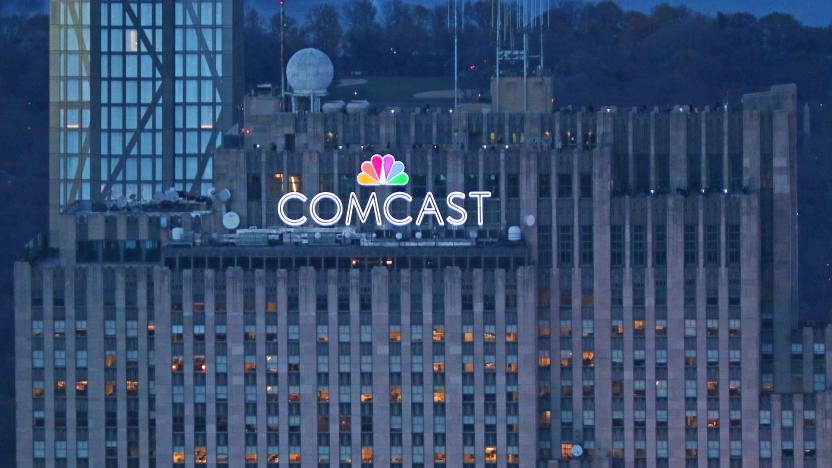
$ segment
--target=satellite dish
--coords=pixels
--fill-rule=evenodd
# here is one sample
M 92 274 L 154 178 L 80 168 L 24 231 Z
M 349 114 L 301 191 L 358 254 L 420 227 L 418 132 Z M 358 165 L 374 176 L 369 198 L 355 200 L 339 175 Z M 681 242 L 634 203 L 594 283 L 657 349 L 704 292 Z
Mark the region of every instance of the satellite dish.
M 239 227 L 240 223 L 240 217 L 236 212 L 230 211 L 224 214 L 222 222 L 224 227 L 229 230 L 233 230 Z
M 215 188 L 213 187 L 211 187 L 208 192 L 209 196 L 214 196 L 216 192 Z
M 116 206 L 120 209 L 122 209 L 126 208 L 128 204 L 128 200 L 125 196 L 120 196 L 116 202 Z
M 401 240 L 403 237 L 402 233 L 401 232 L 397 232 L 395 233 L 395 237 L 397 240 Z
M 583 449 L 581 445 L 575 444 L 574 444 L 571 449 L 571 456 L 575 458 L 581 457 L 583 453 Z
M 176 228 L 171 229 L 171 239 L 174 241 L 181 241 L 184 239 L 184 235 L 185 231 L 184 229 L 180 227 L 176 227 Z
M 536 220 L 534 215 L 533 214 L 529 214 L 525 216 L 524 221 L 526 225 L 526 226 L 530 227 L 534 226 Z
M 171 202 L 175 202 L 179 200 L 179 196 L 176 190 L 172 188 L 165 192 L 165 200 Z
M 422 234 L 421 231 L 417 231 L 415 234 L 416 239 L 420 239 L 422 238 Z
M 227 189 L 223 189 L 218 193 L 218 197 L 223 203 L 227 203 L 231 198 L 231 191 L 226 188 Z

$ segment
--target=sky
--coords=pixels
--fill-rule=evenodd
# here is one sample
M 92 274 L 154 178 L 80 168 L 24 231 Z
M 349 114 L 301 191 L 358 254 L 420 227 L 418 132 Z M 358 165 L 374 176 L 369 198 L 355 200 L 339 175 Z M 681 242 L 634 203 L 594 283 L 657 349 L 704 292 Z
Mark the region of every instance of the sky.
M 813 26 L 829 26 L 832 22 L 832 0 L 614 0 L 624 9 L 632 9 L 647 11 L 660 3 L 683 4 L 696 11 L 708 14 L 714 14 L 720 11 L 729 12 L 743 11 L 752 13 L 758 16 L 763 16 L 772 12 L 781 12 L 791 14 L 805 24 Z M 47 0 L 0 0 L 0 14 L 18 12 L 29 13 L 46 11 Z M 308 9 L 323 2 L 339 6 L 350 0 L 286 0 L 287 14 L 303 17 Z M 278 0 L 243 0 L 249 5 L 270 13 L 277 10 Z M 448 0 L 406 0 L 426 4 L 447 4 Z M 555 5 L 559 0 L 539 0 L 543 2 L 550 2 Z M 386 0 L 373 0 L 379 5 Z

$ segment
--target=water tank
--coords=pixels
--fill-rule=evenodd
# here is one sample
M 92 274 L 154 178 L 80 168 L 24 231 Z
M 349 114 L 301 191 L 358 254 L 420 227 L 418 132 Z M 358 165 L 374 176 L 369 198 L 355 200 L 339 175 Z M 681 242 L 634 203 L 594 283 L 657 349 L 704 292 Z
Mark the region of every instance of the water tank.
M 300 95 L 324 95 L 333 80 L 334 72 L 333 64 L 328 56 L 320 50 L 313 48 L 306 48 L 298 51 L 289 59 L 286 70 L 286 76 L 293 93 Z
M 364 100 L 353 100 L 346 105 L 346 109 L 347 113 L 351 114 L 362 113 L 366 113 L 369 109 L 370 105 L 368 101 Z
M 512 226 L 508 228 L 508 232 L 507 236 L 509 241 L 520 241 L 522 237 L 521 232 L 521 230 L 519 226 Z
M 344 111 L 345 106 L 345 102 L 342 100 L 337 100 L 333 101 L 330 101 L 323 104 L 322 109 L 323 113 L 339 113 Z

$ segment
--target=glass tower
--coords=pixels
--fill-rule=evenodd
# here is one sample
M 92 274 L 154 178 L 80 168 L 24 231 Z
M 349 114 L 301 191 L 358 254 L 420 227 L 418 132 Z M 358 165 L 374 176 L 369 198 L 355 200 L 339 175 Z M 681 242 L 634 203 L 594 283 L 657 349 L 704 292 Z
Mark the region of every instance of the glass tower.
M 221 142 L 221 133 L 235 123 L 241 76 L 235 63 L 238 33 L 234 27 L 241 12 L 241 0 L 111 1 L 52 0 L 51 7 L 53 22 L 51 28 L 51 180 L 51 220 L 63 210 L 110 200 L 150 200 L 155 193 L 171 188 L 194 193 L 206 193 L 212 186 L 212 152 Z

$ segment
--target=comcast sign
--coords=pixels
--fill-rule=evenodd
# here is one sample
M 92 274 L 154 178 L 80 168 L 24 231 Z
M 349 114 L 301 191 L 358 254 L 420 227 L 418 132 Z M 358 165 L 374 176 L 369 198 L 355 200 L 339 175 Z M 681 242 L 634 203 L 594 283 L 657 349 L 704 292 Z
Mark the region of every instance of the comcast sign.
M 280 198 L 277 207 L 279 217 L 284 224 L 295 227 L 306 226 L 311 222 L 322 227 L 334 226 L 342 222 L 347 226 L 372 222 L 380 226 L 384 221 L 395 226 L 421 225 L 427 218 L 433 218 L 438 225 L 463 226 L 468 220 L 469 215 L 463 203 L 466 198 L 476 199 L 476 221 L 481 227 L 484 223 L 484 202 L 493 195 L 488 191 L 474 191 L 467 193 L 454 191 L 446 194 L 444 210 L 440 208 L 433 193 L 427 192 L 417 212 L 403 217 L 397 217 L 391 212 L 395 203 L 411 205 L 413 201 L 412 196 L 405 192 L 392 192 L 381 202 L 376 192 L 372 192 L 363 203 L 355 192 L 351 192 L 346 203 L 336 194 L 329 192 L 321 192 L 309 199 L 305 194 L 298 192 L 290 192 Z M 358 184 L 367 187 L 377 187 L 384 186 L 403 187 L 408 184 L 409 178 L 403 163 L 390 154 L 383 155 L 375 154 L 368 161 L 364 161 L 356 178 Z M 287 205 L 292 202 L 308 205 L 309 216 L 291 217 L 286 213 Z M 320 207 L 326 204 L 334 205 L 334 214 L 324 218 L 320 213 Z

